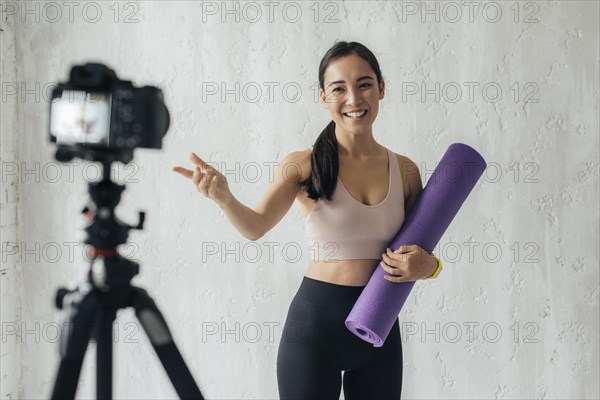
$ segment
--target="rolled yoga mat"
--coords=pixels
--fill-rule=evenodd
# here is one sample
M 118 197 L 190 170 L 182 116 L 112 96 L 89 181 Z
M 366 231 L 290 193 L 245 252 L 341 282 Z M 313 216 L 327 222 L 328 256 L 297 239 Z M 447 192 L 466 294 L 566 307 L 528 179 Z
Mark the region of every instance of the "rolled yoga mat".
M 459 210 L 465 200 L 486 168 L 486 162 L 478 152 L 466 144 L 455 143 L 450 145 L 434 171 L 396 236 L 388 247 L 395 251 L 402 245 L 417 244 L 429 253 L 433 250 Z M 394 283 L 383 278 L 388 274 L 381 266 L 380 262 L 345 321 L 346 327 L 358 337 L 378 347 L 382 346 L 402 308 L 415 282 Z

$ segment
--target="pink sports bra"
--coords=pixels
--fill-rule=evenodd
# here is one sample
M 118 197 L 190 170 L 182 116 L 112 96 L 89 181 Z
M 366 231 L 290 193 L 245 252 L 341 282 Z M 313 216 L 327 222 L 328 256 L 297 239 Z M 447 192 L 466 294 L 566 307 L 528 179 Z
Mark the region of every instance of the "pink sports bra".
M 352 196 L 338 177 L 331 201 L 323 198 L 318 200 L 304 220 L 305 229 L 309 244 L 309 252 L 312 260 L 334 262 L 338 260 L 357 259 L 369 259 L 380 260 L 381 256 L 403 224 L 405 215 L 403 186 L 397 158 L 388 148 L 389 176 L 388 192 L 384 200 L 376 205 L 366 205 L 357 200 Z

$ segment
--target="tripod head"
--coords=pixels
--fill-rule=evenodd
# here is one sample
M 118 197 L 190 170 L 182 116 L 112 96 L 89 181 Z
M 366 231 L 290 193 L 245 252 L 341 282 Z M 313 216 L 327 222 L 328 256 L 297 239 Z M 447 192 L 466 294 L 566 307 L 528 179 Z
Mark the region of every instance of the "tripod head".
M 111 165 L 111 161 L 102 160 L 103 168 L 103 177 L 101 181 L 90 183 L 88 189 L 92 203 L 82 210 L 83 213 L 93 211 L 93 221 L 85 230 L 88 235 L 84 242 L 91 245 L 95 251 L 104 252 L 112 250 L 116 251 L 116 247 L 127 242 L 128 233 L 130 229 L 143 229 L 143 225 L 145 218 L 145 212 L 139 212 L 139 223 L 135 226 L 126 224 L 116 218 L 114 210 L 120 201 L 122 192 L 125 190 L 125 186 L 117 184 L 111 180 L 110 175 Z
M 139 273 L 139 264 L 124 257 L 118 253 L 117 246 L 126 243 L 130 229 L 143 229 L 145 213 L 139 211 L 139 223 L 135 226 L 125 224 L 116 217 L 115 210 L 120 201 L 122 192 L 126 189 L 124 185 L 119 185 L 111 180 L 110 175 L 112 161 L 102 160 L 103 170 L 103 177 L 101 181 L 90 183 L 88 189 L 92 202 L 81 211 L 85 213 L 92 212 L 93 216 L 91 224 L 85 228 L 87 236 L 84 242 L 92 246 L 91 253 L 92 258 L 88 278 L 91 283 L 100 289 L 109 289 L 113 287 L 130 283 L 131 279 Z

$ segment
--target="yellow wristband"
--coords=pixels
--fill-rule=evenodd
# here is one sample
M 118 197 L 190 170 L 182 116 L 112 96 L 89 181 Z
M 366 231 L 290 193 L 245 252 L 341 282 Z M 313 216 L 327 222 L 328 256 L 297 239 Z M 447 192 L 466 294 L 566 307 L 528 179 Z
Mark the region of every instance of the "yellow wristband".
M 442 264 L 440 259 L 439 258 L 432 254 L 433 257 L 437 260 L 438 264 L 438 265 L 434 273 L 428 278 L 426 279 L 434 279 L 438 276 L 442 269 Z

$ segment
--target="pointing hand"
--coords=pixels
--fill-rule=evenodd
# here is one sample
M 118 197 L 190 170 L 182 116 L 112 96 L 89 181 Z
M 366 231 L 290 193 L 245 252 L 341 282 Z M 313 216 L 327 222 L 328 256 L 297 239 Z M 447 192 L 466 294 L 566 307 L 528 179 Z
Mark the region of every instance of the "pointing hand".
M 173 167 L 172 171 L 177 172 L 187 178 L 191 179 L 197 191 L 216 202 L 220 206 L 224 206 L 234 197 L 229 189 L 227 181 L 224 175 L 206 163 L 193 152 L 189 154 L 189 158 L 195 166 L 195 170 L 191 170 L 178 166 Z

